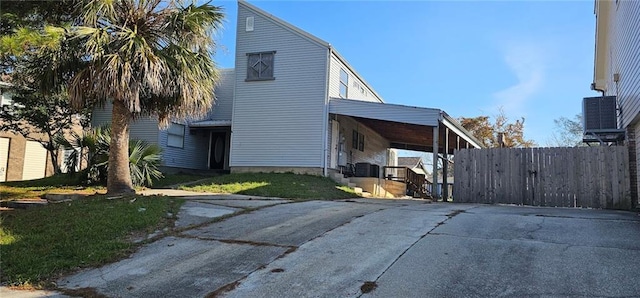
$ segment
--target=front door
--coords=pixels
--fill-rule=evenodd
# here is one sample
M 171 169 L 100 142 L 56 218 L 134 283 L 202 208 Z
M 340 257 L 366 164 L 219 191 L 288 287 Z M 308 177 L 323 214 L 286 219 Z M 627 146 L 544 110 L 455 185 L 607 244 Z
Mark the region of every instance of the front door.
M 225 157 L 227 156 L 226 151 L 227 145 L 226 147 L 227 132 L 211 132 L 209 160 L 209 169 L 224 169 L 225 161 Z

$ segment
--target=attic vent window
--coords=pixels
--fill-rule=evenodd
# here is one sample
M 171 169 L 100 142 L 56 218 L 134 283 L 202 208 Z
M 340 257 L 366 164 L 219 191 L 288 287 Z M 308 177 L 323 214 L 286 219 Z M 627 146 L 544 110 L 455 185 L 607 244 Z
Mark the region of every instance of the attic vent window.
M 252 53 L 247 54 L 248 58 L 247 77 L 246 81 L 269 80 L 274 80 L 274 58 L 275 50 L 270 52 Z
M 254 17 L 247 17 L 246 20 L 246 32 L 249 32 L 254 31 Z

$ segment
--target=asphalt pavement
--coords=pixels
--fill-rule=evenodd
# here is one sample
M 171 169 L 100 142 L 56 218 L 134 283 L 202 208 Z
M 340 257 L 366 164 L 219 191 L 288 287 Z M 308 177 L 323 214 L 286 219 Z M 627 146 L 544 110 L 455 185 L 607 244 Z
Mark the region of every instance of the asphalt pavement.
M 189 196 L 179 215 L 176 229 L 172 235 L 145 245 L 127 259 L 95 269 L 86 270 L 59 280 L 58 287 L 69 289 L 87 289 L 111 297 L 570 297 L 640 297 L 640 216 L 633 212 L 555 208 L 436 203 L 419 200 L 358 199 L 337 201 L 317 201 L 295 202 L 283 199 L 242 196 L 207 195 Z

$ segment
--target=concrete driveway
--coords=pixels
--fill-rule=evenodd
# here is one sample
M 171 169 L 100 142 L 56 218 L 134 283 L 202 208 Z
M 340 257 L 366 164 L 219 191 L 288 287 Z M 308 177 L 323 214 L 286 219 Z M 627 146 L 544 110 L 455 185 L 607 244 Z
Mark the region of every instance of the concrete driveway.
M 462 297 L 533 296 L 560 297 L 573 296 L 640 297 L 640 215 L 630 212 L 435 203 L 430 204 L 417 200 L 384 200 L 368 199 L 296 202 L 241 196 L 189 196 L 179 215 L 177 233 L 144 246 L 129 258 L 97 269 L 87 270 L 60 280 L 58 286 L 69 289 L 90 288 L 109 297 L 357 297 Z M 212 222 L 220 215 L 227 219 Z

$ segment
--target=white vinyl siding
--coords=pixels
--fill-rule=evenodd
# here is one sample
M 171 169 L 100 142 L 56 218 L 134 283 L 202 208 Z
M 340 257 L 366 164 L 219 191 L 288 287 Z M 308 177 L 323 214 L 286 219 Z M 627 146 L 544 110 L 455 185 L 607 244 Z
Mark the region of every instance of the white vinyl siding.
M 45 177 L 47 161 L 47 151 L 40 143 L 33 141 L 26 141 L 25 154 L 23 168 L 23 173 L 22 180 L 26 180 L 39 179 Z
M 167 131 L 167 146 L 171 147 L 182 148 L 184 147 L 185 125 L 181 124 L 173 123 L 172 122 Z
M 232 118 L 232 110 L 234 97 L 235 75 L 235 71 L 232 69 L 224 69 L 219 71 L 219 78 L 216 86 L 215 93 L 216 99 L 211 110 L 205 118 L 205 120 L 226 120 L 230 121 Z
M 143 140 L 151 144 L 158 144 L 158 121 L 153 117 L 139 117 L 130 123 L 130 140 L 134 139 Z M 108 103 L 102 108 L 96 108 L 93 110 L 91 123 L 92 127 L 96 127 L 111 123 L 112 111 L 112 104 Z
M 192 169 L 208 169 L 208 164 L 207 163 L 209 151 L 209 132 L 205 130 L 193 130 L 185 127 L 185 131 L 182 148 L 171 147 L 167 145 L 168 139 L 168 130 L 160 130 L 159 135 L 160 145 L 163 150 L 162 155 L 163 166 L 170 167 Z
M 347 100 L 332 98 L 329 104 L 329 112 L 337 114 L 364 118 L 377 119 L 387 121 L 428 126 L 436 126 L 441 116 L 441 110 L 437 109 L 408 106 L 393 104 L 386 104 L 347 99 Z
M 0 182 L 2 182 L 6 181 L 7 168 L 8 164 L 8 158 L 10 139 L 8 138 L 0 138 Z
M 372 89 L 361 80 L 343 63 L 339 59 L 333 52 L 330 61 L 329 93 L 329 97 L 340 98 L 344 98 L 376 102 L 383 102 L 383 100 L 376 95 Z M 345 72 L 348 77 L 348 93 L 346 97 L 342 96 L 341 90 L 343 90 L 341 77 L 343 77 L 342 72 Z
M 608 68 L 605 75 L 608 80 L 606 90 L 607 95 L 616 95 L 619 104 L 621 108 L 620 120 L 619 124 L 621 128 L 627 128 L 632 122 L 640 120 L 640 70 L 640 26 L 640 1 L 619 1 L 617 4 L 612 2 L 600 1 L 598 5 L 609 5 L 613 6 L 608 10 L 609 14 L 609 25 L 607 29 L 606 35 L 598 34 L 598 38 L 607 38 L 609 46 L 608 51 L 607 64 Z M 613 78 L 614 74 L 619 74 L 619 82 L 614 82 Z
M 230 167 L 323 167 L 325 128 L 324 122 L 326 116 L 324 111 L 328 49 L 319 43 L 284 25 L 243 2 L 238 2 L 238 28 L 244 27 L 247 17 L 254 17 L 254 31 L 238 30 L 236 48 L 236 69 L 243 70 L 247 65 L 247 53 L 276 51 L 274 74 L 277 80 L 259 81 L 246 81 L 246 72 L 237 70 L 232 125 Z

